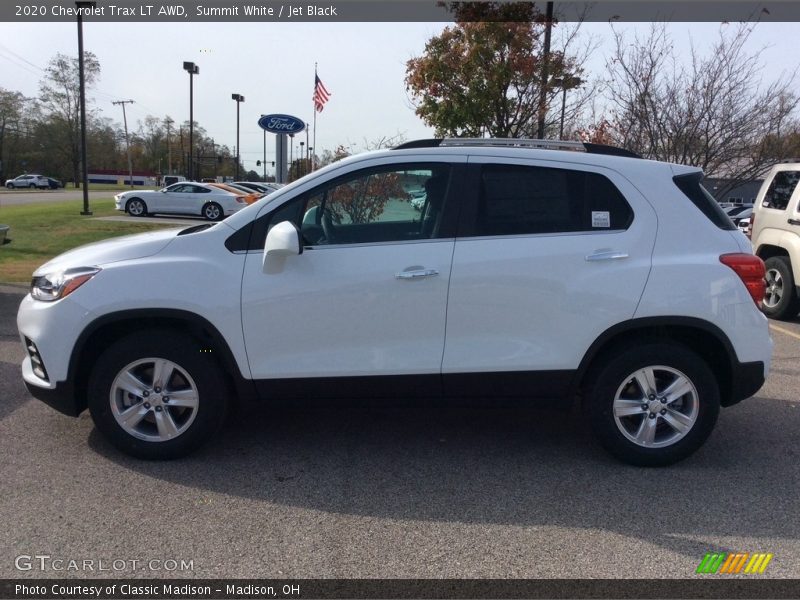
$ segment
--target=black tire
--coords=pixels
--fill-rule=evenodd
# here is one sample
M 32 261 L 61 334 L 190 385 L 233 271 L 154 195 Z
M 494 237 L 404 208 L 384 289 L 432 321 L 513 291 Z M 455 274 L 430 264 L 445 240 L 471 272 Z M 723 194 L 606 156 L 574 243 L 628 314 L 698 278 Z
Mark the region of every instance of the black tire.
M 719 387 L 716 378 L 704 360 L 685 346 L 671 342 L 652 341 L 627 348 L 619 349 L 594 369 L 587 392 L 588 412 L 596 438 L 605 449 L 621 461 L 638 466 L 656 467 L 669 465 L 684 459 L 696 451 L 708 438 L 716 422 L 720 407 Z M 652 368 L 659 392 L 669 385 L 676 370 L 695 387 L 669 404 L 659 406 L 661 399 L 654 393 L 652 399 L 630 400 L 641 396 L 641 388 L 633 377 L 639 370 Z M 675 420 L 675 412 L 691 413 L 694 405 L 694 420 L 682 437 L 670 442 L 670 435 L 680 435 L 666 419 Z M 654 423 L 654 442 L 666 444 L 661 447 L 647 447 L 628 438 L 623 430 L 634 436 L 645 429 L 649 422 Z M 619 391 L 621 403 L 630 402 L 630 410 L 637 410 L 635 405 L 640 402 L 641 415 L 615 416 L 614 405 Z
M 29 186 L 29 189 L 34 190 L 32 189 L 36 189 L 36 187 L 37 187 L 35 183 L 31 183 Z
M 101 354 L 90 375 L 88 386 L 88 406 L 96 427 L 115 446 L 124 453 L 143 459 L 173 459 L 187 455 L 211 438 L 221 426 L 227 413 L 229 391 L 219 366 L 210 353 L 203 352 L 204 348 L 193 338 L 178 331 L 146 330 L 121 338 Z M 141 398 L 125 392 L 115 385 L 116 378 L 127 372 L 136 372 L 143 390 Z M 114 415 L 135 406 L 146 415 L 132 427 L 125 429 Z M 176 366 L 169 369 L 172 374 L 162 381 L 163 389 L 157 387 L 159 382 L 153 380 L 154 360 L 168 361 Z M 180 392 L 194 393 L 196 405 L 191 409 L 174 406 Z M 169 420 L 174 428 L 174 437 L 162 436 L 161 427 L 157 426 L 157 417 Z M 158 437 L 163 439 L 142 439 L 141 436 Z M 135 429 L 139 437 L 131 433 L 129 429 Z M 176 394 L 172 399 L 166 396 L 170 393 Z
M 218 221 L 225 217 L 221 206 L 214 202 L 209 202 L 204 205 L 202 211 L 202 215 L 206 220 L 213 221 Z
M 15 187 L 13 183 L 7 183 L 6 185 L 7 189 L 11 190 Z
M 769 317 L 777 319 L 790 319 L 796 316 L 800 310 L 800 297 L 798 296 L 790 259 L 785 256 L 776 256 L 765 260 L 765 266 L 767 273 L 767 289 L 762 307 L 762 311 Z M 767 305 L 779 295 L 779 300 L 770 306 Z
M 137 217 L 143 217 L 148 214 L 147 207 L 144 201 L 138 198 L 132 198 L 127 201 L 126 206 L 126 211 L 129 215 Z

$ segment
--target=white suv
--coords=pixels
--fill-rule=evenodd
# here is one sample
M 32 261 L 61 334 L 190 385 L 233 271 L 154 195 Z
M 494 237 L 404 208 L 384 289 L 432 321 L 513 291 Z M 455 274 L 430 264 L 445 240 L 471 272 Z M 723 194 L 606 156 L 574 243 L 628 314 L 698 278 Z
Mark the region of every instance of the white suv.
M 766 317 L 757 309 L 764 292 L 764 268 L 744 237 L 700 185 L 700 169 L 644 160 L 623 150 L 587 144 L 514 140 L 426 140 L 337 162 L 286 187 L 218 223 L 111 240 L 70 251 L 39 268 L 18 313 L 18 327 L 28 355 L 21 368 L 29 392 L 63 412 L 75 416 L 88 407 L 98 429 L 123 451 L 144 458 L 178 457 L 201 445 L 220 425 L 232 397 L 303 400 L 309 398 L 514 397 L 529 400 L 558 399 L 565 406 L 580 395 L 601 444 L 621 460 L 640 465 L 665 465 L 687 457 L 708 438 L 720 409 L 752 395 L 762 386 L 770 366 L 771 344 Z M 412 207 L 412 191 L 426 190 L 422 209 Z
M 765 261 L 767 288 L 762 308 L 767 315 L 779 319 L 791 319 L 800 313 L 800 185 L 800 163 L 785 163 L 774 166 L 765 179 L 758 194 L 750 224 L 755 253 Z
M 48 178 L 37 174 L 24 174 L 12 179 L 7 180 L 5 184 L 8 189 L 23 188 L 30 188 L 49 189 L 50 185 Z

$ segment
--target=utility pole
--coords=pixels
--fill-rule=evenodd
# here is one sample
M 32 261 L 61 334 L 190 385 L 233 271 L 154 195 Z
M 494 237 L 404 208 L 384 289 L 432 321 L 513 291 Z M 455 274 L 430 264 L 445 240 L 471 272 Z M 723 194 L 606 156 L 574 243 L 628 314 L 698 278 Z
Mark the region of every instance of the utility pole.
M 130 151 L 129 138 L 128 132 L 126 115 L 125 104 L 130 103 L 134 103 L 134 100 L 126 100 L 122 101 L 112 101 L 112 105 L 121 105 L 123 110 L 123 115 L 125 132 L 126 144 L 127 157 L 129 174 L 129 182 L 132 190 L 134 186 L 132 171 L 132 164 Z
M 86 110 L 85 87 L 85 80 L 82 18 L 84 10 L 96 7 L 96 1 L 79 1 L 75 3 L 78 13 L 77 17 L 78 39 L 79 69 L 80 106 L 81 128 L 81 152 L 83 199 L 83 210 L 80 214 L 84 216 L 90 216 L 92 213 L 89 207 L 88 188 L 88 168 L 87 153 L 86 130 Z
M 537 135 L 538 139 L 544 139 L 545 127 L 546 109 L 547 89 L 548 85 L 551 36 L 553 20 L 553 2 L 551 1 L 546 4 L 545 33 L 541 74 L 540 93 L 538 112 Z

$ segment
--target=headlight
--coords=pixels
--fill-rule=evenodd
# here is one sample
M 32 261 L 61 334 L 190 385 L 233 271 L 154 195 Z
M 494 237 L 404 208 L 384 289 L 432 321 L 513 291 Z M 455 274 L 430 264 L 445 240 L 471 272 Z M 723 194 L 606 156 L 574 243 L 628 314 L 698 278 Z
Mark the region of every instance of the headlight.
M 34 299 L 47 302 L 50 302 L 61 299 L 67 296 L 90 279 L 102 269 L 94 267 L 80 267 L 42 275 L 33 278 L 31 286 L 31 295 Z

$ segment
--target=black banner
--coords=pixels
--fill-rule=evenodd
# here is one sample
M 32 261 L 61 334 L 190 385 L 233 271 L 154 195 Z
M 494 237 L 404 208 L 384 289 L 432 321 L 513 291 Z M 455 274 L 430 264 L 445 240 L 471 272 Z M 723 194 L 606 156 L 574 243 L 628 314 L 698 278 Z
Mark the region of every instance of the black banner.
M 245 0 L 185 0 L 151 2 L 147 0 L 99 0 L 92 6 L 78 8 L 74 0 L 1 0 L 0 5 L 0 21 L 19 22 L 68 22 L 76 20 L 79 10 L 85 22 L 452 22 L 454 17 L 447 0 L 318 0 L 307 1 Z M 786 0 L 650 0 L 646 1 L 604 0 L 589 2 L 582 0 L 559 0 L 555 5 L 554 17 L 561 22 L 587 21 L 592 22 L 732 22 L 751 21 L 774 22 L 800 22 L 800 3 Z M 546 2 L 541 1 L 534 4 L 543 12 Z
M 711 598 L 726 599 L 750 598 L 793 599 L 800 598 L 800 579 L 712 578 L 700 576 L 695 579 L 669 580 L 619 580 L 605 579 L 583 580 L 449 580 L 369 579 L 347 580 L 318 579 L 280 580 L 214 580 L 192 579 L 160 580 L 135 579 L 131 580 L 95 579 L 73 580 L 40 579 L 0 580 L 0 598 L 40 600 L 136 599 L 291 599 L 477 599 L 488 598 L 505 599 L 542 598 L 565 599 L 569 598 L 584 599 L 604 598 L 679 599 Z

